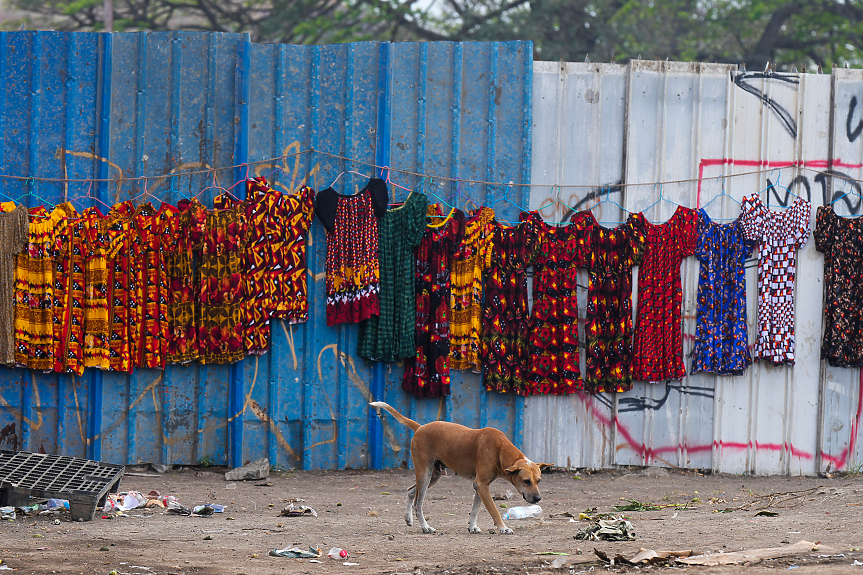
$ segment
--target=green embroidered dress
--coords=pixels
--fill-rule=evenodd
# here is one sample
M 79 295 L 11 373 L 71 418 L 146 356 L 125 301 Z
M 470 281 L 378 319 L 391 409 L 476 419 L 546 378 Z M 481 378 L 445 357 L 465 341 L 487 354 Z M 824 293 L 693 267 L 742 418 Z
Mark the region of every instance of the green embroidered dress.
M 371 317 L 360 323 L 358 354 L 368 360 L 393 361 L 416 356 L 415 332 L 416 324 L 415 268 L 416 264 L 415 249 L 422 239 L 426 226 L 427 196 L 418 192 L 411 192 L 403 205 L 388 210 L 380 221 L 379 238 L 380 290 L 380 315 Z

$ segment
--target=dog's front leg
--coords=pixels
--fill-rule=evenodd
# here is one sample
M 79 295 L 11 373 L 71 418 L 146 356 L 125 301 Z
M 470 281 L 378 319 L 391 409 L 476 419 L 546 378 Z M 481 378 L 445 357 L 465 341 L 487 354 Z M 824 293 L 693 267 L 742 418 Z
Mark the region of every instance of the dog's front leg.
M 491 516 L 500 534 L 513 534 L 513 530 L 506 526 L 501 516 L 499 511 L 495 505 L 489 489 L 489 483 L 481 483 L 477 480 L 477 493 Z

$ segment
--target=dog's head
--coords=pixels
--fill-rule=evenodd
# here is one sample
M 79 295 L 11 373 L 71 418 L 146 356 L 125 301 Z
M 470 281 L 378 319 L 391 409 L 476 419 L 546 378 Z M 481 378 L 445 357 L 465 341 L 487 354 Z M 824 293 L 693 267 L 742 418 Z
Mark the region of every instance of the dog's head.
M 526 458 L 518 459 L 511 467 L 505 469 L 507 479 L 512 483 L 527 502 L 533 504 L 538 503 L 541 499 L 539 488 L 539 484 L 541 480 L 541 470 L 552 465 L 544 463 L 536 464 Z

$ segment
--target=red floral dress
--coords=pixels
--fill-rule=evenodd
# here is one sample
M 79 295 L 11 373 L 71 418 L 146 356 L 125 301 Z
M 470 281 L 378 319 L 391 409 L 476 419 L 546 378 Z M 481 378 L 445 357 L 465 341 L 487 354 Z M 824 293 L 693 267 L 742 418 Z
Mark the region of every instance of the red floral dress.
M 438 397 L 450 394 L 449 324 L 451 299 L 451 261 L 456 257 L 464 235 L 465 221 L 464 212 L 453 208 L 446 217 L 434 216 L 426 228 L 417 250 L 416 283 L 417 304 L 416 309 L 416 357 L 407 359 L 402 385 L 403 389 L 419 397 Z M 434 214 L 438 207 L 433 205 L 428 208 L 430 213 Z
M 521 214 L 522 221 L 530 219 L 537 230 L 540 246 L 534 265 L 532 324 L 530 339 L 530 371 L 528 377 L 530 385 L 524 392 L 530 394 L 568 394 L 582 389 L 583 385 L 579 364 L 579 350 L 577 294 L 577 267 L 585 267 L 589 238 L 586 233 L 588 218 L 586 212 L 577 214 L 572 223 L 564 227 L 554 227 L 544 222 L 538 212 Z
M 530 356 L 530 323 L 526 271 L 539 253 L 540 240 L 533 221 L 528 219 L 511 228 L 495 222 L 493 249 L 489 252 L 488 272 L 486 277 L 480 355 L 482 361 L 484 384 L 489 391 L 512 392 L 522 395 L 528 395 L 534 387 L 528 380 Z
M 628 391 L 632 386 L 631 364 L 632 360 L 632 267 L 640 263 L 644 249 L 644 218 L 642 214 L 631 214 L 624 223 L 613 229 L 602 227 L 589 211 L 590 254 L 587 267 L 589 279 L 586 321 L 586 372 L 584 378 L 585 387 L 592 393 Z
M 638 297 L 638 308 L 634 344 L 634 355 L 632 365 L 632 376 L 634 380 L 651 381 L 680 380 L 686 375 L 682 352 L 681 308 L 682 300 L 681 265 L 684 258 L 694 255 L 698 236 L 698 211 L 680 206 L 668 221 L 662 224 L 652 224 L 645 221 L 645 252 L 639 268 Z

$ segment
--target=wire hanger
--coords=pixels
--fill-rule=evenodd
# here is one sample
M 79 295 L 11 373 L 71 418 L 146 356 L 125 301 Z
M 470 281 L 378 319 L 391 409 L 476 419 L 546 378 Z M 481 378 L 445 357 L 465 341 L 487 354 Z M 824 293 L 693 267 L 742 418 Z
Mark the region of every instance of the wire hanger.
M 767 201 L 767 206 L 770 207 L 769 198 L 769 192 L 772 188 L 775 194 L 775 189 L 779 188 L 785 191 L 787 195 L 785 202 L 779 201 L 779 205 L 776 207 L 786 208 L 790 207 L 788 200 L 790 196 L 800 199 L 800 196 L 791 191 L 789 188 L 780 184 L 781 176 L 781 168 L 774 168 L 767 177 L 767 186 L 758 192 L 759 197 L 763 192 L 768 192 Z M 778 175 L 776 179 L 776 183 L 773 183 L 770 179 L 774 172 L 778 172 Z
M 856 207 L 859 207 L 861 202 L 863 202 L 863 197 L 857 185 L 855 187 L 853 180 L 848 191 L 832 200 L 829 204 L 830 206 L 843 199 L 850 210 L 854 208 L 846 198 L 852 195 L 861 198 Z M 843 178 L 843 187 L 849 184 L 849 180 Z M 846 216 L 840 216 L 851 218 L 859 217 L 861 216 L 853 214 Z
M 723 197 L 727 197 L 740 206 L 741 202 L 729 194 L 727 192 L 724 185 L 725 181 L 725 176 L 720 176 L 721 180 L 722 180 L 721 193 L 712 198 L 712 199 L 700 208 L 706 211 L 707 207 L 718 199 Z M 716 218 L 716 221 L 732 221 L 737 218 Z

